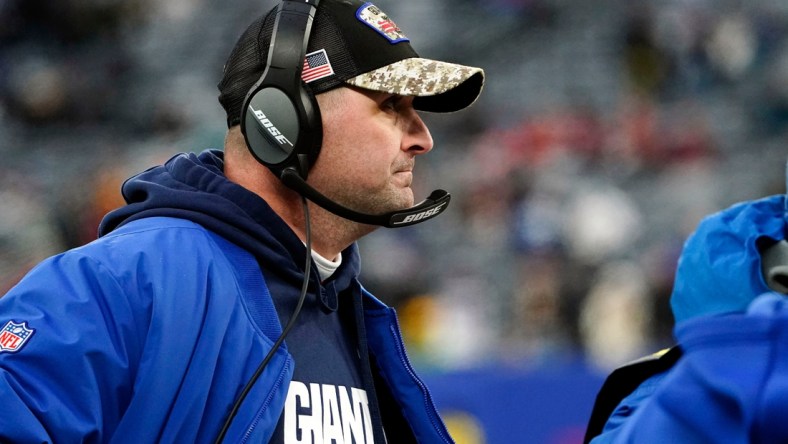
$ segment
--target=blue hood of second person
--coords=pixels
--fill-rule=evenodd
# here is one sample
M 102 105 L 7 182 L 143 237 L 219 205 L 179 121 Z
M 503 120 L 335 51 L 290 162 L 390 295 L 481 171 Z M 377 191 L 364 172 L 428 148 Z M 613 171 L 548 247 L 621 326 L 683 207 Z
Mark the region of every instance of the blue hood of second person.
M 677 323 L 700 316 L 744 312 L 752 301 L 762 294 L 770 291 L 762 272 L 761 251 L 764 246 L 786 238 L 786 221 L 788 214 L 785 195 L 776 195 L 762 199 L 741 203 L 705 218 L 686 242 L 679 260 L 671 300 L 671 306 Z

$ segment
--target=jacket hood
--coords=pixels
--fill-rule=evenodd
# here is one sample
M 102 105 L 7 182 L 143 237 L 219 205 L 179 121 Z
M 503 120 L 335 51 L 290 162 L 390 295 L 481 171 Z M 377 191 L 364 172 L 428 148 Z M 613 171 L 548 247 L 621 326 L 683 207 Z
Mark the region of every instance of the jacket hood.
M 302 241 L 262 198 L 226 178 L 223 173 L 224 163 L 222 150 L 206 150 L 198 155 L 193 153 L 177 154 L 162 165 L 153 167 L 127 180 L 122 187 L 122 193 L 127 205 L 107 214 L 99 226 L 99 236 L 104 236 L 121 226 L 134 220 L 150 217 L 173 217 L 190 220 L 220 235 L 254 254 L 263 266 L 276 268 L 278 272 L 298 281 L 302 278 L 306 250 Z M 337 272 L 349 279 L 358 276 L 359 261 L 356 244 L 343 252 L 343 264 Z M 313 277 L 318 276 L 314 266 Z
M 700 316 L 744 312 L 753 299 L 770 290 L 763 276 L 761 253 L 764 247 L 786 238 L 788 214 L 785 195 L 778 195 L 734 205 L 727 209 L 709 216 L 702 220 L 695 232 L 687 239 L 678 263 L 671 300 L 671 307 L 677 323 Z

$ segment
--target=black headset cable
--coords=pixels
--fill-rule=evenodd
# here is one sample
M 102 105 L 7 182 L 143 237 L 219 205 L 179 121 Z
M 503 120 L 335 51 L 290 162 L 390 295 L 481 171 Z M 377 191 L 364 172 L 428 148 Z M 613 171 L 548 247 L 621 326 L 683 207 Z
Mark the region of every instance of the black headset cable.
M 301 197 L 305 219 L 306 245 L 305 264 L 301 292 L 295 309 L 279 337 L 265 357 L 261 362 L 252 376 L 246 384 L 236 400 L 230 413 L 214 443 L 219 444 L 224 440 L 226 434 L 229 429 L 243 402 L 277 350 L 281 345 L 287 335 L 293 327 L 302 307 L 306 297 L 311 269 L 311 228 L 309 211 L 306 197 Z

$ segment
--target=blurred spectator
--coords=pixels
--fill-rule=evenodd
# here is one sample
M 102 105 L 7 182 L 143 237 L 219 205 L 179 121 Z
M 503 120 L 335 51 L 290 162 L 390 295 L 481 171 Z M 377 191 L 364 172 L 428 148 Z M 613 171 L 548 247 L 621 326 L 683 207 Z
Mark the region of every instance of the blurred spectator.
M 34 125 L 61 122 L 76 124 L 127 118 L 123 105 L 123 79 L 131 68 L 132 64 L 127 48 L 122 42 L 124 32 L 139 23 L 143 0 L 87 1 L 65 1 L 59 2 L 7 0 L 0 11 L 0 23 L 6 24 L 0 44 L 0 59 L 7 63 L 0 79 L 0 104 L 4 105 L 8 115 Z
M 544 363 L 556 356 L 571 352 L 575 347 L 572 335 L 572 319 L 565 318 L 563 308 L 567 280 L 579 278 L 569 274 L 569 269 L 560 254 L 543 253 L 523 256 L 515 270 L 517 274 L 517 280 L 511 306 L 511 317 L 505 342 L 506 360 Z
M 669 68 L 670 61 L 664 51 L 654 37 L 651 10 L 642 7 L 630 12 L 624 25 L 622 57 L 627 78 L 635 94 L 641 94 L 649 97 L 657 95 L 663 87 Z
M 788 43 L 784 43 L 782 50 L 777 53 L 778 57 L 765 64 L 765 78 L 762 88 L 755 101 L 755 128 L 762 131 L 771 136 L 777 136 L 788 128 Z
M 715 24 L 705 44 L 705 48 L 712 66 L 721 77 L 727 80 L 739 80 L 752 66 L 758 51 L 758 45 L 757 36 L 749 17 L 738 12 L 721 17 Z
M 583 305 L 580 321 L 580 328 L 585 348 L 591 361 L 601 369 L 610 370 L 637 358 L 653 352 L 649 338 L 651 317 L 643 308 L 648 306 L 649 294 L 644 272 L 634 262 L 610 262 L 600 269 L 593 285 Z
M 576 192 L 568 206 L 565 215 L 567 221 L 564 235 L 570 255 L 582 261 L 593 263 L 605 262 L 622 256 L 631 251 L 642 232 L 642 215 L 630 197 L 624 192 L 614 187 L 597 184 L 589 184 Z
M 0 174 L 0 208 L 4 208 L 0 213 L 0 294 L 4 294 L 13 285 L 35 264 L 62 250 L 63 246 L 56 230 L 56 225 L 50 214 L 46 204 L 47 195 L 43 187 L 14 171 L 2 170 Z

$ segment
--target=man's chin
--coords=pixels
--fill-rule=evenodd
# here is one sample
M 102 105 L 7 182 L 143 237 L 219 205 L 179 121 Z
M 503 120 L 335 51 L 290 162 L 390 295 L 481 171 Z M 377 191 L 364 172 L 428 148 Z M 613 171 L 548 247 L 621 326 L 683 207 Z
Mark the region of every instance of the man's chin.
M 411 188 L 400 188 L 386 192 L 371 193 L 364 195 L 357 195 L 353 198 L 335 199 L 337 203 L 358 212 L 375 215 L 380 215 L 392 212 L 405 210 L 415 205 L 415 200 L 413 192 Z
M 394 212 L 406 210 L 414 206 L 414 198 L 412 192 L 380 201 L 377 204 L 373 205 L 374 209 L 370 209 L 369 213 L 379 215 Z
M 415 204 L 415 198 L 412 189 L 409 187 L 401 191 L 403 191 L 402 197 L 400 201 L 401 203 L 399 207 L 391 211 L 399 211 L 407 209 L 413 207 Z

